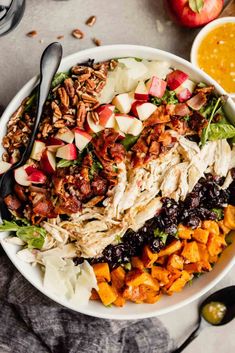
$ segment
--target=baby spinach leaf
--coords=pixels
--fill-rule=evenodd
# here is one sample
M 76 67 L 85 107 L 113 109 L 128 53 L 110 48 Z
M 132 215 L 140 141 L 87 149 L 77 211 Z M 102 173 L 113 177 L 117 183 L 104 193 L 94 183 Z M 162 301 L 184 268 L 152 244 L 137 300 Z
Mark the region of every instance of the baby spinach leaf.
M 121 143 L 125 148 L 127 151 L 131 149 L 131 148 L 137 141 L 139 137 L 140 136 L 132 136 L 134 135 L 127 134 L 123 140 L 122 139 Z

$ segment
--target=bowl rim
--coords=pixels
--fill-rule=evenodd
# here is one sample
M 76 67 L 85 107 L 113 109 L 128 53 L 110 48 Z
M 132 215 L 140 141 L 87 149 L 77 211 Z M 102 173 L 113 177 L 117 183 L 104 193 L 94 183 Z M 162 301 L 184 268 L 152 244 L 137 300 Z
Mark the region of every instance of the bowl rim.
M 235 16 L 231 16 L 229 17 L 224 17 L 218 18 L 210 22 L 201 29 L 198 33 L 194 39 L 191 49 L 190 54 L 190 60 L 192 64 L 196 67 L 200 69 L 200 68 L 197 61 L 197 55 L 199 47 L 202 41 L 207 34 L 213 29 L 224 23 L 235 23 Z M 233 98 L 235 98 L 235 92 L 231 92 L 233 93 L 225 93 L 228 95 Z
M 118 316 L 109 312 L 109 310 L 105 308 L 107 313 L 96 312 L 87 306 L 74 309 L 73 305 L 63 299 L 59 298 L 51 293 L 47 293 L 40 285 L 33 282 L 29 274 L 25 274 L 20 264 L 21 260 L 11 253 L 9 246 L 2 237 L 0 241 L 4 250 L 11 261 L 18 270 L 26 279 L 30 283 L 44 295 L 67 308 L 83 314 L 105 319 L 127 320 L 140 319 L 162 315 L 176 310 L 194 301 L 199 298 L 214 286 L 228 273 L 235 263 L 235 256 L 231 258 L 217 276 L 211 280 L 204 286 L 193 294 L 177 303 L 165 307 L 160 309 L 155 309 L 154 306 L 152 311 L 132 314 L 118 314 Z M 75 63 L 78 59 L 79 53 L 88 58 L 93 57 L 95 58 L 97 53 L 102 53 L 103 50 L 106 53 L 110 52 L 110 56 L 113 58 L 112 51 L 127 51 L 131 52 L 138 51 L 143 53 L 143 58 L 148 55 L 153 56 L 162 56 L 165 58 L 157 60 L 172 60 L 201 76 L 207 81 L 214 85 L 219 94 L 225 94 L 224 89 L 207 74 L 195 67 L 188 61 L 174 54 L 161 50 L 145 46 L 122 44 L 110 45 L 87 49 L 70 55 L 63 58 L 62 64 L 64 66 L 72 61 Z M 3 114 L 0 122 L 0 126 L 4 124 L 4 121 L 8 121 L 13 109 L 17 108 L 17 102 L 27 90 L 32 89 L 36 84 L 39 77 L 35 76 L 24 85 L 11 100 Z M 235 105 L 229 97 L 228 102 L 235 114 Z M 58 71 L 62 70 L 60 67 Z

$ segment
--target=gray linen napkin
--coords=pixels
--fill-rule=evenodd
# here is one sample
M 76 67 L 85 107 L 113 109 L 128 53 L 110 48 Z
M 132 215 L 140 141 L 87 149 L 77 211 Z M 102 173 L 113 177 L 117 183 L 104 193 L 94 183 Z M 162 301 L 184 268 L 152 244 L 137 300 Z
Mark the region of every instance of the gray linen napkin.
M 127 321 L 105 320 L 87 316 L 75 312 L 55 303 L 43 295 L 27 282 L 15 268 L 10 261 L 4 254 L 0 245 L 0 353 L 4 352 L 17 353 L 47 353 L 51 352 L 56 353 L 166 353 L 170 352 L 172 346 L 172 342 L 165 328 L 157 318 L 146 319 L 135 321 Z

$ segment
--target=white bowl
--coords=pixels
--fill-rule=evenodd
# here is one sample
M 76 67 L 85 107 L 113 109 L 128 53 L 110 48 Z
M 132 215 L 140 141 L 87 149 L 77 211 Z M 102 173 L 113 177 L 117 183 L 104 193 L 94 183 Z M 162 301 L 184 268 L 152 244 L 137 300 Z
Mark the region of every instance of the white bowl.
M 198 54 L 198 50 L 201 43 L 205 36 L 215 28 L 220 25 L 226 23 L 235 23 L 235 17 L 224 17 L 214 20 L 202 28 L 195 38 L 191 49 L 190 59 L 193 65 L 200 68 L 197 60 Z M 233 98 L 235 98 L 235 92 L 233 93 L 229 93 L 229 96 Z
M 85 314 L 102 318 L 113 319 L 140 319 L 164 314 L 180 308 L 198 298 L 218 283 L 228 272 L 235 262 L 235 242 L 225 250 L 212 272 L 206 274 L 195 280 L 191 286 L 187 286 L 183 291 L 170 297 L 165 295 L 157 304 L 138 304 L 128 303 L 122 308 L 113 307 L 109 308 L 104 307 L 101 303 L 94 301 L 90 301 L 87 307 L 75 307 L 67 300 L 62 300 L 53 294 L 44 289 L 42 283 L 42 276 L 39 268 L 35 267 L 23 262 L 17 258 L 16 253 L 18 248 L 14 245 L 5 242 L 4 237 L 8 236 L 5 232 L 2 237 L 1 243 L 6 253 L 14 265 L 29 282 L 44 294 L 50 298 L 66 307 Z M 138 57 L 147 59 L 168 61 L 171 66 L 181 69 L 188 73 L 193 80 L 199 81 L 203 81 L 209 84 L 214 84 L 219 94 L 225 94 L 224 90 L 213 80 L 206 74 L 193 66 L 185 60 L 172 54 L 159 50 L 143 46 L 123 45 L 114 45 L 112 46 L 104 46 L 90 49 L 79 52 L 64 58 L 59 69 L 60 71 L 67 70 L 76 63 L 83 62 L 90 58 L 100 61 L 118 57 Z M 22 88 L 9 104 L 0 121 L 0 140 L 5 132 L 7 122 L 12 114 L 20 104 L 23 99 L 31 92 L 38 78 L 34 77 Z M 226 104 L 226 112 L 231 118 L 235 125 L 235 105 L 230 98 Z

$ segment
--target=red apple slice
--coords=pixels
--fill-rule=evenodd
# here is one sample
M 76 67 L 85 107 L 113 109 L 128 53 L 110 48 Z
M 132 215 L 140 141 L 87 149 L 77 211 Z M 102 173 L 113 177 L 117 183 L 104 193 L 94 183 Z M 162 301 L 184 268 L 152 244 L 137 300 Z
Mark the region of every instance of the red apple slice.
M 46 175 L 41 171 L 39 170 L 37 170 L 32 173 L 32 174 L 28 176 L 28 180 L 34 184 L 45 184 L 45 183 L 47 179 Z
M 118 128 L 119 128 L 121 132 L 126 133 L 129 129 L 133 122 L 134 117 L 130 116 L 126 114 L 115 114 L 116 122 L 117 120 Z
M 143 121 L 144 120 L 148 119 L 157 108 L 154 104 L 146 102 L 146 103 L 141 104 L 136 107 L 137 115 L 139 118 L 139 119 Z
M 52 137 L 49 137 L 46 142 L 47 150 L 51 151 L 52 152 L 56 152 L 58 148 L 66 144 L 60 139 Z
M 176 95 L 179 101 L 180 102 L 182 102 L 180 103 L 187 101 L 190 97 L 191 99 L 192 94 L 189 90 L 188 88 L 185 88 L 178 93 Z
M 133 136 L 138 136 L 141 132 L 143 128 L 143 126 L 142 121 L 138 120 L 140 119 L 134 118 L 132 124 L 128 130 L 128 134 L 135 135 Z
M 98 107 L 96 111 L 98 113 L 99 117 L 99 124 L 104 127 L 111 128 L 113 128 L 115 124 L 114 113 L 115 106 L 109 105 L 104 105 L 99 107 Z
M 0 175 L 6 172 L 12 165 L 13 164 L 4 161 L 0 161 Z
M 173 71 L 167 75 L 167 84 L 171 90 L 174 90 L 178 88 L 181 84 L 187 80 L 189 76 L 187 74 L 180 70 L 175 70 Z
M 32 174 L 33 173 L 39 169 L 35 168 L 37 167 L 33 165 L 26 165 L 25 168 L 25 170 L 28 176 Z
M 144 82 L 145 81 L 139 81 L 139 82 L 135 90 L 134 94 L 134 98 L 138 100 L 147 101 L 148 101 L 149 95 L 148 89 L 147 88 Z
M 85 131 L 78 128 L 76 128 L 74 129 L 75 135 L 75 143 L 77 148 L 81 151 L 85 148 L 88 143 L 92 140 L 92 136 Z
M 136 109 L 138 106 L 143 104 L 143 101 L 137 100 L 133 102 L 131 108 L 131 112 L 132 112 L 134 116 L 138 117 L 137 109 Z
M 58 132 L 55 136 L 55 138 L 59 139 L 70 144 L 71 143 L 72 143 L 74 139 L 74 134 L 72 130 L 71 132 L 71 130 L 67 128 L 63 128 L 63 131 L 62 132 Z
M 39 140 L 35 140 L 33 146 L 30 157 L 31 158 L 38 161 L 41 159 L 41 156 L 46 146 L 45 143 Z
M 25 170 L 25 166 L 21 166 L 23 167 L 20 167 L 14 170 L 14 175 L 16 182 L 20 185 L 24 186 L 28 186 L 32 183 L 28 180 L 28 175 Z
M 167 82 L 161 79 L 156 76 L 153 76 L 148 82 L 146 86 L 147 86 L 148 92 L 151 95 L 158 98 L 162 98 L 166 90 Z
M 77 150 L 75 145 L 73 144 L 68 144 L 62 147 L 61 147 L 57 150 L 56 157 L 68 160 L 75 160 L 77 157 Z
M 121 93 L 123 94 L 119 94 L 113 99 L 112 104 L 114 104 L 116 108 L 120 111 L 120 113 L 126 114 L 130 112 L 132 103 L 132 97 L 127 93 Z
M 92 119 L 91 115 L 88 115 L 84 125 L 85 127 L 86 132 L 88 132 L 90 134 L 98 133 L 99 132 L 105 128 L 99 124 L 95 124 L 94 120 Z
M 53 174 L 55 172 L 56 168 L 56 162 L 54 154 L 51 151 L 45 150 L 42 155 L 40 162 L 41 168 L 48 174 Z

